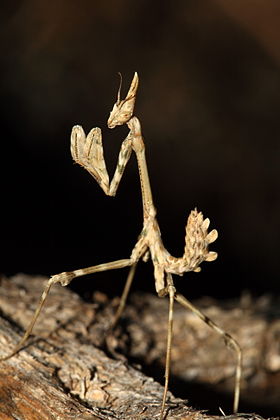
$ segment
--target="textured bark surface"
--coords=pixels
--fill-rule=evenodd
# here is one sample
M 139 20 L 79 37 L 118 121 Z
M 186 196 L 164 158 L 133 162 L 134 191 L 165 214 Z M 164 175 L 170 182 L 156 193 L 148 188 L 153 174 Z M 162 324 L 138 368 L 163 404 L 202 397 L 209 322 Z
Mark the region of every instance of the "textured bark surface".
M 118 300 L 109 301 L 102 293 L 95 293 L 93 303 L 86 303 L 70 290 L 59 286 L 54 286 L 28 345 L 16 356 L 0 364 L 0 419 L 42 420 L 99 419 L 144 419 L 159 418 L 163 388 L 155 379 L 163 381 L 167 311 L 168 301 L 149 295 L 132 295 L 121 323 L 114 332 L 108 331 Z M 280 413 L 279 402 L 280 364 L 279 345 L 280 329 L 279 310 L 267 297 L 253 303 L 246 296 L 240 303 L 220 309 L 215 302 L 206 299 L 198 304 L 207 314 L 238 339 L 244 351 L 244 369 L 241 411 L 250 408 L 260 413 Z M 176 305 L 174 324 L 171 389 L 177 395 L 189 399 L 191 404 L 205 410 L 210 408 L 218 414 L 218 406 L 228 413 L 232 398 L 234 354 L 224 346 L 222 340 L 192 314 Z M 0 299 L 0 351 L 2 356 L 11 350 L 22 334 L 32 315 L 43 287 L 45 278 L 18 275 L 11 279 L 2 279 Z M 176 398 L 169 392 L 168 399 L 168 419 L 203 419 L 218 418 L 190 408 L 183 399 Z M 261 419 L 260 415 L 238 415 L 229 418 L 255 418 Z M 140 368 L 139 363 L 144 366 L 143 370 L 151 376 L 146 376 Z

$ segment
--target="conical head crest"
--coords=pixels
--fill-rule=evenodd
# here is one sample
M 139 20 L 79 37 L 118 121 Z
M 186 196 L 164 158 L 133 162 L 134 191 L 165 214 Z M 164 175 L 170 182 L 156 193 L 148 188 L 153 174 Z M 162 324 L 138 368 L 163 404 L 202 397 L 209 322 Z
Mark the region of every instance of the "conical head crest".
M 108 127 L 113 128 L 118 125 L 122 125 L 128 122 L 131 118 L 133 114 L 137 91 L 139 80 L 137 72 L 135 72 L 134 76 L 127 94 L 125 99 L 121 100 L 120 97 L 120 93 L 122 81 L 122 78 L 121 78 L 117 96 L 117 102 L 115 103 L 108 119 Z

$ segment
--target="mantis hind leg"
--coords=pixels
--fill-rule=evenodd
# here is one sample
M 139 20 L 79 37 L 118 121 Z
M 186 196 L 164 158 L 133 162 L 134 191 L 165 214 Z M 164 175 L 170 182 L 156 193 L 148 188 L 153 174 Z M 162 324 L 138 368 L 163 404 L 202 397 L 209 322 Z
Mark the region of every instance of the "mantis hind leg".
M 229 334 L 220 327 L 208 317 L 204 314 L 187 299 L 183 295 L 175 294 L 175 300 L 178 302 L 184 307 L 190 310 L 194 313 L 204 322 L 211 328 L 219 334 L 224 340 L 226 345 L 230 348 L 236 352 L 236 358 L 235 381 L 234 392 L 233 413 L 237 413 L 239 404 L 240 392 L 240 388 L 242 368 L 242 351 L 240 346 L 238 342 Z
M 0 361 L 4 361 L 9 359 L 21 350 L 29 337 L 32 334 L 33 328 L 39 316 L 44 305 L 51 288 L 54 284 L 59 283 L 63 286 L 67 286 L 74 278 L 97 272 L 100 272 L 115 269 L 123 268 L 127 266 L 132 266 L 130 272 L 134 275 L 135 267 L 133 271 L 132 268 L 137 265 L 133 260 L 129 259 L 123 259 L 107 263 L 93 266 L 72 271 L 59 273 L 53 276 L 48 280 L 47 284 L 44 289 L 41 296 L 36 309 L 30 323 L 25 332 L 23 336 L 13 350 L 5 356 L 0 357 Z M 128 276 L 129 281 L 130 276 Z M 133 275 L 131 280 L 132 282 Z

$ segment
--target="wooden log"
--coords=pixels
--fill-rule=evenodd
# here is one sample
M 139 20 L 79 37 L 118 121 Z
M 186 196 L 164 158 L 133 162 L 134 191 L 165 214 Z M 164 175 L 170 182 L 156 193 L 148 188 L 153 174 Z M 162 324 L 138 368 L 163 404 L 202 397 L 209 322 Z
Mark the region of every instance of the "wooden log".
M 120 324 L 114 332 L 110 331 L 110 323 L 117 304 L 117 298 L 110 302 L 102 293 L 95 293 L 93 303 L 87 303 L 69 289 L 58 285 L 53 287 L 46 305 L 34 330 L 34 334 L 22 351 L 7 361 L 0 363 L 0 419 L 48 420 L 93 419 L 146 419 L 159 418 L 163 387 L 151 377 L 145 375 L 135 363 L 140 361 L 153 370 L 158 370 L 156 377 L 163 379 L 163 370 L 166 336 L 167 301 L 148 295 L 134 295 Z M 172 374 L 183 380 L 214 383 L 232 393 L 233 355 L 212 332 L 192 315 L 178 307 L 175 312 L 172 360 Z M 2 278 L 0 298 L 0 355 L 7 354 L 19 340 L 33 313 L 42 290 L 45 278 L 33 276 L 19 275 L 11 279 Z M 230 321 L 234 333 L 244 347 L 245 377 L 243 384 L 251 377 L 259 358 L 258 335 L 262 341 L 265 330 L 272 338 L 278 331 L 275 324 L 268 333 L 268 325 L 262 318 L 258 324 L 247 309 L 238 308 L 223 310 L 217 309 L 216 304 L 208 302 L 204 310 L 226 328 Z M 190 408 L 183 399 L 176 398 L 169 392 L 167 405 L 168 409 L 167 419 L 211 419 L 215 417 Z M 273 352 L 270 345 L 267 351 L 267 366 L 274 370 L 274 374 L 280 370 L 277 360 L 277 349 Z M 245 417 L 235 415 L 231 419 Z M 216 406 L 221 404 L 217 399 Z

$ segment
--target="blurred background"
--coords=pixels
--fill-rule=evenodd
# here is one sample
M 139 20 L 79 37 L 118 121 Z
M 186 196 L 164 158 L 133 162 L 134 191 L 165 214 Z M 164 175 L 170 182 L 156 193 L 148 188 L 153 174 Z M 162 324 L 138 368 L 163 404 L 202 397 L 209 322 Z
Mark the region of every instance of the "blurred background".
M 246 289 L 256 296 L 267 292 L 279 293 L 279 235 L 280 193 L 279 189 L 280 33 L 279 25 L 280 5 L 279 0 L 205 0 L 153 1 L 105 0 L 101 2 L 66 0 L 51 2 L 40 0 L 16 0 L 1 3 L 1 72 L 0 87 L 1 109 L 1 254 L 0 271 L 8 275 L 21 272 L 47 275 L 128 257 L 142 228 L 142 207 L 137 168 L 134 156 L 129 163 L 116 197 L 107 197 L 89 174 L 72 162 L 69 146 L 72 125 L 81 124 L 86 132 L 95 126 L 102 127 L 106 161 L 109 173 L 113 174 L 120 145 L 126 134 L 126 128 L 108 129 L 105 124 L 116 97 L 119 81 L 117 71 L 123 74 L 123 97 L 136 69 L 140 77 L 136 109 L 146 141 L 147 157 L 155 203 L 165 245 L 173 255 L 179 256 L 183 253 L 186 218 L 195 206 L 211 219 L 211 227 L 219 230 L 219 239 L 210 248 L 220 253 L 215 263 L 203 263 L 201 274 L 191 273 L 176 281 L 177 288 L 191 298 L 207 295 L 218 297 L 237 297 Z M 121 292 L 125 278 L 125 269 L 76 280 L 75 285 L 83 291 L 101 290 L 113 296 Z M 134 287 L 154 292 L 152 266 L 148 264 L 141 264 Z

